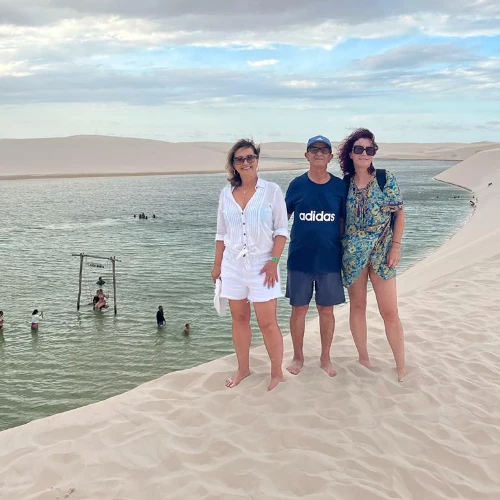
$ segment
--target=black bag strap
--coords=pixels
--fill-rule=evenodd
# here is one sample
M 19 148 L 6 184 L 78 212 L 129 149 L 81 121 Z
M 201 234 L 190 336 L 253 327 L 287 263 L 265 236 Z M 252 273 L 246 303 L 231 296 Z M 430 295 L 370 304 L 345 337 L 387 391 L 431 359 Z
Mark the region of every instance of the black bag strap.
M 376 176 L 379 187 L 382 192 L 384 191 L 385 186 L 387 182 L 387 177 L 386 170 L 384 169 L 376 169 Z

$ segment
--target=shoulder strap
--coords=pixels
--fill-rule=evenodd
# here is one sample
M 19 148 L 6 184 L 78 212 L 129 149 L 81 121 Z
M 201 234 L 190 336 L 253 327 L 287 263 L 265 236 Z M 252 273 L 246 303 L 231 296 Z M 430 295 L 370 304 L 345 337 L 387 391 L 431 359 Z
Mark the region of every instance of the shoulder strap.
M 376 176 L 379 187 L 382 192 L 383 192 L 387 181 L 387 177 L 386 170 L 384 169 L 376 169 Z

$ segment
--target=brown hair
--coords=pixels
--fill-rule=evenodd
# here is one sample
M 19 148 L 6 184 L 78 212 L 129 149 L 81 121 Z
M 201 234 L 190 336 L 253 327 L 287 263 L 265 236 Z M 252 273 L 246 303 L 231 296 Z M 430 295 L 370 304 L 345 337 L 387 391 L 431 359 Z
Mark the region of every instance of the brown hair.
M 369 130 L 365 128 L 359 128 L 354 131 L 340 143 L 337 149 L 337 154 L 340 166 L 344 176 L 349 175 L 354 175 L 355 171 L 353 161 L 349 154 L 352 151 L 354 143 L 358 140 L 362 138 L 370 140 L 375 147 L 378 148 L 374 134 Z M 374 171 L 373 163 L 370 164 L 370 173 Z
M 227 180 L 230 182 L 231 186 L 236 187 L 241 185 L 241 178 L 239 174 L 236 170 L 233 165 L 235 154 L 238 149 L 245 148 L 252 148 L 254 152 L 258 159 L 260 155 L 260 145 L 257 146 L 252 139 L 241 139 L 232 146 L 227 155 L 226 164 L 225 168 L 228 175 Z

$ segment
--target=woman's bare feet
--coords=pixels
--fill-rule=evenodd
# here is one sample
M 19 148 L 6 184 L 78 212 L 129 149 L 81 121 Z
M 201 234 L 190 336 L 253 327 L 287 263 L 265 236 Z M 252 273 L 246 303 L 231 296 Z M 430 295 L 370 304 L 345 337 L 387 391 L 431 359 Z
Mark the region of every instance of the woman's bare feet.
M 359 357 L 359 363 L 364 366 L 368 368 L 371 368 L 372 366 L 369 358 L 368 357 L 364 358 Z
M 303 366 L 304 360 L 302 359 L 296 359 L 294 358 L 291 363 L 287 368 L 288 373 L 289 372 L 293 375 L 297 375 L 301 370 Z
M 332 364 L 330 360 L 320 360 L 320 366 L 330 377 L 334 377 L 338 374 L 337 373 Z
M 270 391 L 276 387 L 279 383 L 284 382 L 287 380 L 285 379 L 282 374 L 281 376 L 271 377 L 270 383 L 268 387 L 268 391 Z
M 403 369 L 397 369 L 398 373 L 398 382 L 403 382 L 405 377 L 407 373 L 407 371 L 405 367 L 401 368 Z
M 225 386 L 228 388 L 232 388 L 239 384 L 242 380 L 250 375 L 250 371 L 242 372 L 238 371 L 234 373 L 232 377 L 228 378 L 225 382 Z

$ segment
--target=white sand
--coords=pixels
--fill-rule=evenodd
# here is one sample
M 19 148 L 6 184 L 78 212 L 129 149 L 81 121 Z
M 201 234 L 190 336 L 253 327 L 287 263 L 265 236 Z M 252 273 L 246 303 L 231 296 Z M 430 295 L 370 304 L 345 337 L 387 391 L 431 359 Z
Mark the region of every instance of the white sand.
M 0 180 L 24 178 L 136 175 L 145 175 L 224 172 L 226 154 L 233 143 L 211 143 L 207 142 L 173 143 L 163 141 L 104 136 L 75 136 L 63 138 L 35 139 L 0 139 Z M 383 158 L 463 160 L 479 151 L 500 146 L 500 143 L 481 142 L 472 144 L 381 144 L 378 157 Z M 304 158 L 305 144 L 272 142 L 263 144 L 259 167 L 264 170 L 308 168 Z M 283 158 L 302 159 L 301 163 L 287 161 Z
M 477 154 L 441 175 L 440 179 L 474 190 L 479 204 L 471 220 L 437 252 L 402 275 L 399 280 L 401 313 L 407 336 L 409 374 L 404 384 L 399 384 L 373 297 L 369 297 L 370 350 L 376 368 L 371 371 L 359 365 L 348 329 L 346 306 L 337 312 L 337 329 L 332 353 L 339 375 L 331 380 L 318 368 L 319 341 L 317 320 L 308 324 L 305 347 L 306 366 L 301 373 L 267 394 L 268 360 L 263 346 L 252 351 L 253 375 L 231 390 L 223 388 L 224 379 L 235 366 L 234 356 L 168 375 L 109 400 L 38 421 L 0 433 L 0 498 L 8 500 L 52 499 L 217 500 L 255 499 L 264 500 L 303 498 L 310 500 L 447 499 L 498 500 L 500 496 L 500 247 L 500 149 Z M 285 337 L 286 361 L 291 359 L 291 338 Z

